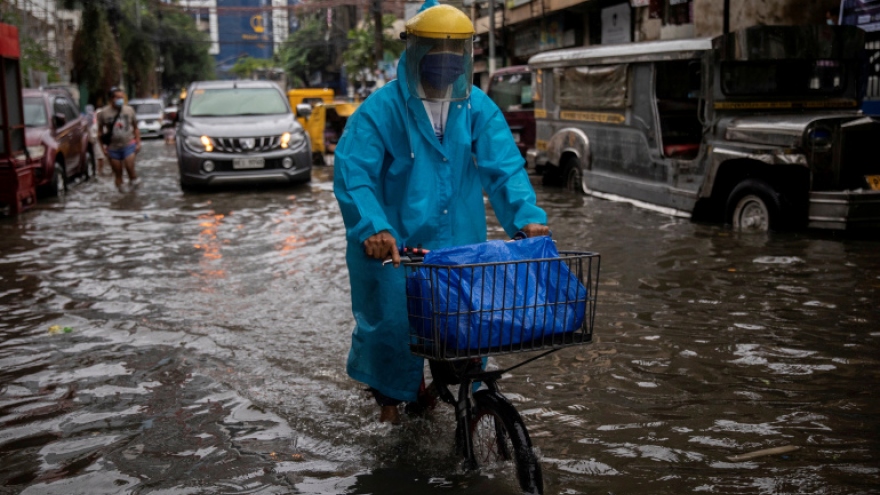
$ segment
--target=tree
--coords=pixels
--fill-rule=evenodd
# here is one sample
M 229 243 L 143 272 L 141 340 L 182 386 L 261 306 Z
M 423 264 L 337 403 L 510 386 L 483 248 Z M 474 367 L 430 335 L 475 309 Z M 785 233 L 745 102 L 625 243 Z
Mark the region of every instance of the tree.
M 214 61 L 208 52 L 210 41 L 206 34 L 198 31 L 192 18 L 182 11 L 169 4 L 162 4 L 149 0 L 63 0 L 62 7 L 70 9 L 76 8 L 82 11 L 82 24 L 74 39 L 74 56 L 75 80 L 86 86 L 90 94 L 105 95 L 108 89 L 126 80 L 131 96 L 146 96 L 157 93 L 159 89 L 176 90 L 194 80 L 214 79 Z M 161 81 L 157 81 L 156 68 L 162 64 Z
M 334 62 L 336 52 L 335 48 L 336 40 L 331 40 L 325 21 L 318 17 L 304 19 L 299 29 L 290 36 L 281 49 L 278 56 L 281 65 L 287 73 L 293 86 L 305 86 L 311 75 L 326 68 Z
M 81 5 L 82 11 L 82 24 L 74 39 L 73 46 L 74 80 L 83 85 L 91 96 L 90 101 L 99 104 L 105 102 L 103 98 L 110 88 L 120 83 L 122 72 L 122 58 L 115 37 L 110 28 L 105 11 L 101 6 L 93 3 L 85 3 Z
M 197 30 L 194 20 L 183 12 L 170 10 L 159 10 L 158 25 L 158 44 L 163 67 L 162 78 L 162 88 L 175 90 L 194 81 L 203 80 L 210 80 L 215 78 L 215 61 L 209 53 L 210 39 L 208 34 Z
M 59 70 L 54 59 L 49 53 L 47 49 L 38 42 L 30 37 L 24 31 L 19 31 L 21 52 L 21 74 L 26 85 L 31 70 L 38 71 L 46 73 L 48 82 L 56 82 L 60 80 Z M 0 0 L 0 22 L 17 26 L 21 26 L 21 18 L 16 12 L 2 9 L 4 1 Z
M 250 79 L 255 71 L 272 68 L 274 64 L 273 60 L 267 59 L 254 58 L 249 56 L 245 56 L 237 60 L 235 64 L 230 71 L 238 77 L 242 79 Z
M 349 44 L 343 55 L 345 69 L 350 78 L 363 82 L 368 74 L 378 67 L 380 61 L 376 61 L 375 48 L 375 31 L 369 21 L 360 28 L 351 30 L 348 34 Z M 388 33 L 395 20 L 394 16 L 386 14 L 383 18 L 383 42 L 385 57 L 398 58 L 405 47 L 404 41 L 391 37 Z

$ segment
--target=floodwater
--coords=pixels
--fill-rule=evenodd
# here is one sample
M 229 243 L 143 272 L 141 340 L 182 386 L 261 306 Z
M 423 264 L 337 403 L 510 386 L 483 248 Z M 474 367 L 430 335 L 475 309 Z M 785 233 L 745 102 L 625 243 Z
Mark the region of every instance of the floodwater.
M 46 201 L 18 218 L 0 219 L 0 493 L 34 494 L 496 494 L 517 493 L 511 482 L 491 472 L 463 473 L 452 452 L 453 412 L 443 405 L 428 419 L 406 419 L 400 428 L 376 423 L 377 409 L 359 384 L 346 377 L 344 366 L 352 324 L 342 222 L 332 191 L 332 168 L 316 167 L 312 183 L 287 189 L 183 195 L 178 188 L 174 150 L 160 141 L 147 143 L 138 164 L 145 184 L 133 194 L 117 194 L 109 177 L 73 186 L 66 202 Z M 601 252 L 602 264 L 594 344 L 561 351 L 511 372 L 500 384 L 523 415 L 542 461 L 547 494 L 880 494 L 880 399 L 873 389 L 880 378 L 880 242 L 809 233 L 738 236 L 721 226 L 705 225 L 537 185 L 539 201 L 546 208 L 559 247 Z M 735 456 L 773 448 L 775 453 L 742 459 Z M 504 236 L 493 222 L 490 238 Z M 503 367 L 518 358 L 492 360 Z

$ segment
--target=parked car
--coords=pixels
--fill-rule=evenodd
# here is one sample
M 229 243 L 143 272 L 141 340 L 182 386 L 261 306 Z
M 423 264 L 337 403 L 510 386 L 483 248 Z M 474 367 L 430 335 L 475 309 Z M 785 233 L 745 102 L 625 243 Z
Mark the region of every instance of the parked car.
M 545 182 L 561 184 L 585 193 L 649 205 L 691 218 L 730 222 L 735 229 L 762 231 L 805 226 L 832 229 L 875 229 L 880 228 L 880 160 L 873 158 L 880 138 L 880 120 L 862 115 L 859 84 L 865 33 L 853 26 L 756 26 L 710 39 L 676 40 L 562 50 L 536 55 L 528 61 L 535 74 L 536 149 L 528 154 L 529 164 L 544 172 Z
M 89 139 L 89 118 L 80 114 L 67 91 L 56 89 L 45 90 L 25 89 L 22 92 L 24 117 L 26 128 L 26 142 L 29 150 L 42 151 L 43 155 L 40 165 L 35 172 L 35 182 L 40 195 L 63 196 L 71 179 L 79 176 L 87 179 L 95 176 L 95 163 L 92 145 Z
M 146 98 L 144 99 L 131 99 L 128 103 L 135 111 L 139 130 L 142 138 L 147 137 L 156 137 L 161 136 L 161 132 L 163 119 L 163 102 L 159 99 Z
M 514 138 L 521 153 L 525 157 L 528 149 L 534 148 L 535 138 L 535 131 L 534 104 L 532 100 L 532 76 L 528 65 L 520 65 L 500 69 L 493 74 L 488 87 L 488 95 L 499 107 L 507 121 Z
M 286 96 L 275 83 L 264 81 L 209 81 L 193 83 L 188 87 L 185 103 L 179 115 L 180 120 L 176 140 L 181 189 L 186 190 L 201 186 L 263 182 L 288 183 L 304 182 L 311 180 L 312 154 L 309 139 L 290 107 Z

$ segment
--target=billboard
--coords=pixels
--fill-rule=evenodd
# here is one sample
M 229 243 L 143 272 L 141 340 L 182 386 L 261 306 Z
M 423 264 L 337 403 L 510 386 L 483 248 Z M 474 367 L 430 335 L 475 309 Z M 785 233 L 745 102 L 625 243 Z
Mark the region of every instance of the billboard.
M 273 12 L 271 0 L 217 0 L 218 20 L 218 39 L 220 47 L 219 53 L 216 57 L 219 71 L 228 70 L 238 59 L 244 56 L 265 59 L 273 58 Z

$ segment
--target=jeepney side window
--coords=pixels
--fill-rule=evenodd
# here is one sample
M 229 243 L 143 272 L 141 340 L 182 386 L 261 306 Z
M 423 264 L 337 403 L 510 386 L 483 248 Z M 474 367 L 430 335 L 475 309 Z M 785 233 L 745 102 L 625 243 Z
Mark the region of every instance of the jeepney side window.
M 721 63 L 721 83 L 723 92 L 727 95 L 765 95 L 799 97 L 814 95 L 824 95 L 840 93 L 845 87 L 845 66 L 840 60 L 798 60 L 735 61 Z
M 554 69 L 554 78 L 555 98 L 560 107 L 578 109 L 621 109 L 627 107 L 627 65 L 605 65 L 601 66 L 574 67 Z

